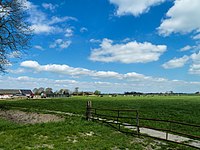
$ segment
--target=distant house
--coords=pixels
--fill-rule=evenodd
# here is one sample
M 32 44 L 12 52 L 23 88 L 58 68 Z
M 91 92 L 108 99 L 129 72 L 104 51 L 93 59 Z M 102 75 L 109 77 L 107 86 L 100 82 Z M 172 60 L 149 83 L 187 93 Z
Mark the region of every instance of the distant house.
M 0 98 L 11 98 L 15 96 L 17 97 L 24 96 L 29 97 L 27 98 L 32 98 L 33 96 L 33 94 L 31 90 L 27 89 L 0 89 Z

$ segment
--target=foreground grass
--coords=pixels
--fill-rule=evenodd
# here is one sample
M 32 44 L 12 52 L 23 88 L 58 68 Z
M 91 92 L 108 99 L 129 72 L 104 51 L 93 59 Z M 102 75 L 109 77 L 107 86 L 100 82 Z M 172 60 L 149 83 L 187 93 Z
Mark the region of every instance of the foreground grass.
M 17 124 L 0 119 L 0 149 L 73 149 L 127 149 L 134 149 L 138 150 L 149 149 L 190 149 L 190 148 L 169 143 L 166 145 L 151 138 L 139 138 L 132 136 L 123 134 L 116 131 L 115 130 L 100 123 L 88 122 L 79 117 L 67 117 L 64 122 L 42 124 L 30 125 L 23 125 Z M 117 97 L 113 98 L 107 97 L 76 97 L 57 99 L 20 100 L 18 101 L 0 101 L 0 107 L 4 109 L 13 109 L 27 108 L 28 111 L 33 111 L 54 110 L 74 113 L 84 115 L 86 103 L 89 99 L 92 101 L 94 107 L 118 109 L 138 109 L 141 117 L 155 118 L 180 121 L 195 124 L 200 124 L 199 115 L 200 117 L 200 101 L 198 96 L 162 97 L 157 96 L 153 97 Z M 200 131 L 195 129 L 176 127 L 179 131 L 186 130 L 196 135 L 200 135 Z M 134 115 L 133 113 L 128 115 Z M 155 124 L 151 123 L 149 124 L 153 125 Z
M 139 138 L 128 135 L 123 134 L 114 130 L 111 128 L 104 125 L 86 121 L 79 117 L 68 117 L 62 122 L 52 123 L 29 125 L 23 125 L 17 124 L 0 119 L 0 149 L 21 149 L 51 149 L 68 150 L 66 149 L 73 150 L 93 150 L 108 149 L 112 150 L 113 149 L 142 150 L 146 148 L 151 149 L 166 149 L 170 147 L 174 149 L 189 149 L 186 147 L 181 146 L 177 147 L 169 143 L 168 144 L 153 140 L 154 139 L 143 138 Z

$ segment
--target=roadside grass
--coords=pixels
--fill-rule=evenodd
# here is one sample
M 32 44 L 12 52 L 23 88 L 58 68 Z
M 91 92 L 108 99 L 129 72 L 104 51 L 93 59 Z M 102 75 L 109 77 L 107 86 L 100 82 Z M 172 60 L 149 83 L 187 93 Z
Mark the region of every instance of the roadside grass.
M 17 124 L 1 119 L 0 120 L 0 149 L 13 149 L 18 150 L 42 149 L 48 149 L 71 150 L 103 150 L 108 149 L 112 150 L 123 149 L 132 150 L 155 149 L 166 149 L 170 147 L 170 149 L 190 149 L 190 148 L 182 146 L 169 143 L 165 143 L 149 138 L 138 138 L 130 135 L 126 135 L 116 131 L 109 127 L 95 122 L 89 122 L 84 120 L 80 117 L 66 117 L 65 121 L 59 122 L 55 122 L 30 125 Z
M 113 97 L 87 97 L 82 96 L 80 97 L 61 98 L 49 99 L 28 100 L 10 101 L 0 101 L 0 106 L 5 107 L 17 107 L 26 108 L 30 111 L 36 111 L 33 109 L 46 110 L 44 109 L 50 110 L 54 110 L 74 113 L 77 114 L 85 115 L 86 103 L 88 100 L 92 101 L 93 107 L 99 108 L 122 109 L 135 109 L 139 110 L 140 117 L 149 118 L 155 118 L 160 119 L 177 121 L 200 125 L 200 96 L 165 96 L 143 97 L 138 96 L 134 97 L 129 96 L 125 97 L 121 96 Z M 170 128 L 180 132 L 191 133 L 194 135 L 200 136 L 200 132 L 198 128 L 183 126 L 174 125 L 170 127 L 168 123 L 157 123 L 150 121 L 141 121 L 140 124 L 141 125 L 156 127 L 163 128 Z M 131 113 L 129 114 L 123 114 L 130 116 L 135 117 L 135 114 Z M 126 120 L 129 122 L 133 122 L 133 120 Z

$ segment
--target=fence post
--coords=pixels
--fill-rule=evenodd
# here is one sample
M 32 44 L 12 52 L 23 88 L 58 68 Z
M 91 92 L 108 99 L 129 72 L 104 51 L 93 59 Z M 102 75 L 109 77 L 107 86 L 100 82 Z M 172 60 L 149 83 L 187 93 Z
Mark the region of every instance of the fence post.
M 166 131 L 166 140 L 168 140 L 168 131 Z M 171 132 L 171 122 L 169 122 L 169 129 Z
M 136 112 L 136 120 L 137 132 L 138 137 L 140 135 L 139 122 L 139 114 L 137 109 Z
M 92 106 L 92 102 L 91 101 L 87 101 L 86 110 L 86 120 L 90 121 L 92 117 L 92 108 L 91 110 Z
M 168 140 L 168 132 L 166 130 L 166 140 Z
M 118 129 L 120 132 L 120 128 L 119 117 L 119 113 L 120 113 L 118 109 L 117 113 L 118 112 L 117 122 L 118 124 Z

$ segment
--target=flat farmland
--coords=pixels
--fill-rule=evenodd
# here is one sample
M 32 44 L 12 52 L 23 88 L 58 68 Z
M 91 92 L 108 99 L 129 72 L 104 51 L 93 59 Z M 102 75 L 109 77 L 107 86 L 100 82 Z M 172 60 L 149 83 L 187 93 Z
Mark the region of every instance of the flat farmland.
M 166 120 L 170 120 L 182 122 L 199 125 L 200 123 L 200 96 L 151 96 L 147 97 L 139 96 L 125 96 L 110 97 L 106 96 L 102 97 L 94 97 L 79 96 L 75 97 L 63 98 L 41 99 L 21 100 L 4 101 L 0 101 L 0 105 L 1 109 L 16 109 L 20 110 L 25 108 L 28 112 L 42 112 L 45 110 L 51 110 L 58 111 L 67 112 L 84 116 L 86 111 L 86 101 L 92 101 L 92 106 L 96 108 L 123 109 L 138 109 L 140 117 L 149 118 L 154 118 Z M 98 127 L 99 132 L 104 132 L 104 130 L 109 130 L 114 133 L 117 132 L 113 129 L 96 122 L 87 123 L 84 119 L 84 117 L 76 117 L 73 119 L 68 116 L 64 123 L 52 123 L 42 124 L 42 125 L 46 127 L 50 126 L 51 130 L 53 130 L 59 125 L 64 127 L 64 124 L 69 124 L 66 122 L 71 122 L 71 128 L 75 128 L 73 134 L 69 133 L 69 137 L 75 134 L 75 131 L 77 136 L 78 137 L 74 137 L 75 143 L 71 145 L 73 150 L 73 147 L 77 149 L 80 145 L 76 142 L 76 138 L 79 137 L 83 138 L 80 130 L 84 130 L 83 132 L 89 135 L 95 133 L 95 128 Z M 41 132 L 43 132 L 42 130 L 41 124 L 34 125 L 17 125 L 6 121 L 1 119 L 1 124 L 2 132 L 6 134 L 3 130 L 11 132 L 18 131 L 18 126 L 20 126 L 20 130 L 24 131 L 25 135 L 29 129 L 32 130 L 31 128 L 40 128 Z M 115 146 L 114 144 L 115 142 L 111 140 L 111 145 L 105 142 L 105 149 L 117 148 L 122 149 L 134 147 L 130 143 L 131 136 L 127 135 L 120 134 L 115 138 L 120 138 L 122 141 L 117 142 Z M 200 132 L 198 129 L 185 126 L 183 127 L 177 126 L 173 126 L 174 130 L 181 132 L 187 131 L 192 134 L 196 136 L 200 136 Z M 149 138 L 145 139 L 144 145 L 140 142 L 136 145 L 135 149 L 143 149 L 148 146 L 148 143 L 155 143 L 153 139 Z M 181 146 L 168 143 L 170 145 L 161 145 L 160 149 L 164 148 L 169 147 L 176 149 L 188 149 L 188 147 Z M 157 124 L 153 122 L 140 122 L 145 124 L 156 127 L 167 127 L 167 124 Z M 80 149 L 84 149 L 84 145 L 89 148 L 89 146 L 94 147 L 91 149 L 101 149 L 101 147 L 98 148 L 94 146 L 96 144 L 92 143 L 93 146 L 87 144 L 83 142 Z M 54 146 L 50 145 L 49 148 L 54 147 L 54 148 L 58 146 L 59 140 L 55 144 L 54 142 Z M 50 132 L 49 133 L 46 128 L 47 136 L 52 136 Z M 135 114 L 124 114 L 129 116 L 133 116 Z M 0 138 L 2 139 L 4 134 L 0 134 Z M 125 141 L 125 145 L 118 144 Z M 42 148 L 39 143 L 38 149 Z M 17 138 L 19 135 L 13 133 Z M 43 145 L 43 147 L 47 146 L 47 150 L 49 145 Z M 89 129 L 85 128 L 86 123 Z M 96 137 L 96 140 L 102 141 Z M 5 141 L 0 144 L 5 144 Z M 40 142 L 36 140 L 35 143 Z M 95 139 L 90 141 L 94 142 Z M 67 128 L 66 131 L 62 130 L 67 133 Z M 73 132 L 73 129 L 69 130 Z M 109 136 L 104 134 L 103 136 Z M 68 141 L 72 141 L 70 138 Z M 6 140 L 6 135 L 4 137 Z M 66 148 L 60 147 L 62 149 Z M 25 128 L 21 127 L 25 126 Z

